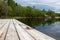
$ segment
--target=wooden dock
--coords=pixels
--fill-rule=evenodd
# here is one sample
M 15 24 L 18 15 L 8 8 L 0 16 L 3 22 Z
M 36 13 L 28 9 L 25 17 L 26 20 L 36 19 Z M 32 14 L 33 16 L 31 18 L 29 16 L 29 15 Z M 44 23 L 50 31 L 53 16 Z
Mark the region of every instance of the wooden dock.
M 57 40 L 45 34 L 34 29 L 23 23 L 15 19 L 0 19 L 0 40 Z

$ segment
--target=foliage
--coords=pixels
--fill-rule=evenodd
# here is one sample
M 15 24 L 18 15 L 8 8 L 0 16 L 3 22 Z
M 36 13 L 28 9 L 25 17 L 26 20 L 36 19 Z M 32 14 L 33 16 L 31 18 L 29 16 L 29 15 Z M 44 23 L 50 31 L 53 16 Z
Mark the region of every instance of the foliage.
M 0 1 L 0 17 L 35 17 L 42 18 L 49 17 L 53 18 L 57 16 L 60 16 L 60 14 L 53 12 L 55 11 L 50 10 L 46 11 L 45 9 L 41 10 L 35 9 L 35 6 L 32 7 L 28 6 L 24 6 L 26 7 L 19 5 L 12 0 L 7 0 L 7 2 L 3 1 Z

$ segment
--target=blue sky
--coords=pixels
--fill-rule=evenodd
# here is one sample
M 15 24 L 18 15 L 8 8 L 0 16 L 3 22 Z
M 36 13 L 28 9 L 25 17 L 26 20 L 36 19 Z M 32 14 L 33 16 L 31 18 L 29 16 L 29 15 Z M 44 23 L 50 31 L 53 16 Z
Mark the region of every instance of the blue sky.
M 15 0 L 15 3 L 16 1 L 19 5 L 20 4 L 24 6 L 33 5 L 47 5 L 51 7 L 55 8 L 54 11 L 59 12 L 60 12 L 60 0 Z

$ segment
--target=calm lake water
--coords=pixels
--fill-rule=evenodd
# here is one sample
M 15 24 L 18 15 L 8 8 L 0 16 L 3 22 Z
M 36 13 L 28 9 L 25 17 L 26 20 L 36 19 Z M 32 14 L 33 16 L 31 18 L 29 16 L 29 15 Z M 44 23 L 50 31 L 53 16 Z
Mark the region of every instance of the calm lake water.
M 33 18 L 27 18 L 23 19 L 24 18 L 21 19 L 17 19 L 20 21 L 36 29 L 37 30 L 42 32 L 56 39 L 56 40 L 60 40 L 60 19 L 45 19 Z

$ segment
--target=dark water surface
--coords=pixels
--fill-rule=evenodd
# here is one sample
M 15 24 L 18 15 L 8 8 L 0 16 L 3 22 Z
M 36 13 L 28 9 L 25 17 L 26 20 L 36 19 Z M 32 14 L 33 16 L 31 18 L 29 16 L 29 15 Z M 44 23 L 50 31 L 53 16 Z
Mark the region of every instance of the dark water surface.
M 27 18 L 23 19 L 24 18 L 21 19 L 17 19 L 24 23 L 40 31 L 56 39 L 56 40 L 60 40 L 60 19 L 44 19 L 32 18 Z

